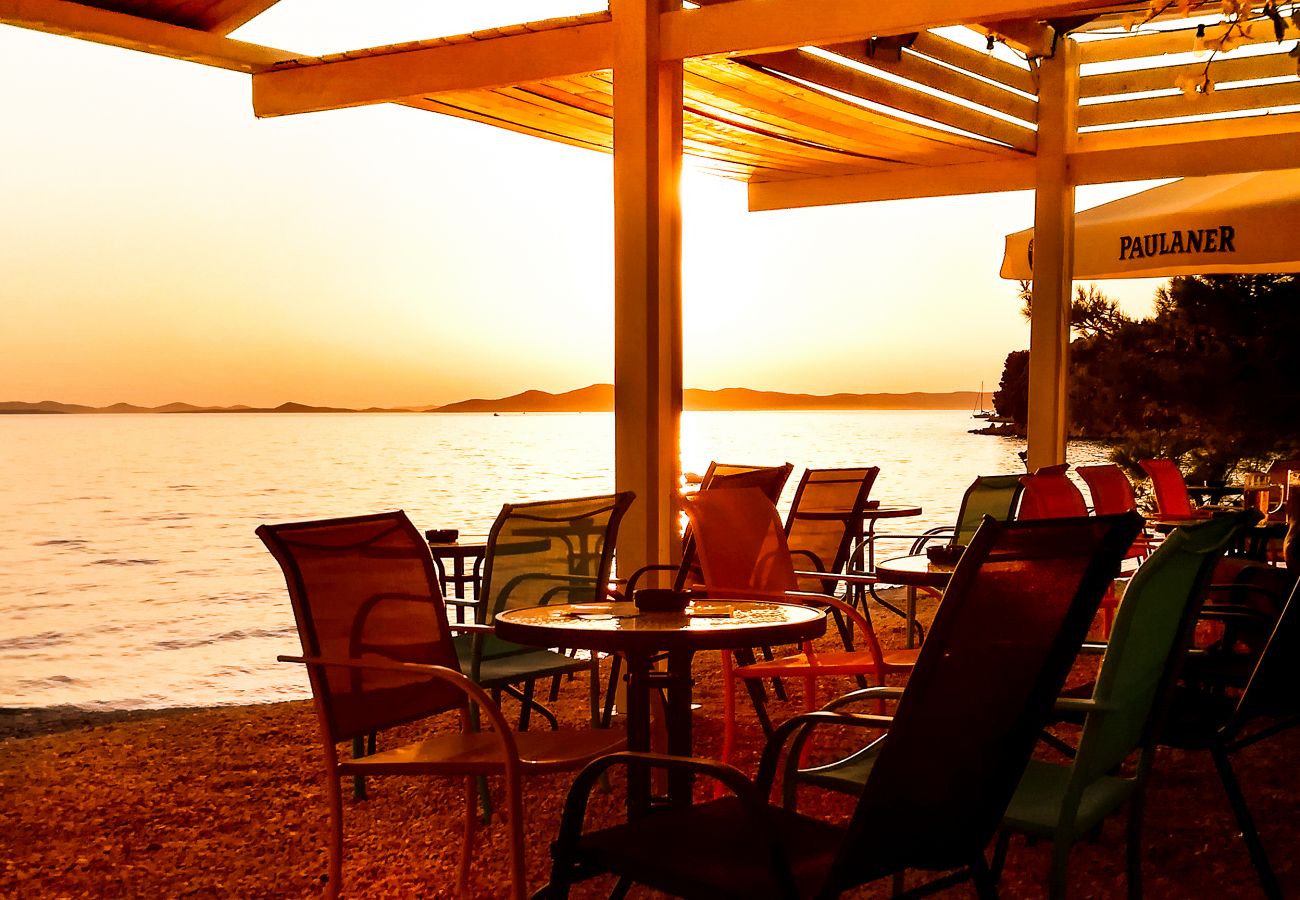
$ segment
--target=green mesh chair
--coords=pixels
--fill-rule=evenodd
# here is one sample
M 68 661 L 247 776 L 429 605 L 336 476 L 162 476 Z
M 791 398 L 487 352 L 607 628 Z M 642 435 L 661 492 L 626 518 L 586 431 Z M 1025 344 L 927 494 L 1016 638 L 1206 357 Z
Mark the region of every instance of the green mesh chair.
M 606 599 L 618 527 L 634 496 L 630 491 L 610 495 L 505 505 L 493 525 L 487 539 L 481 588 L 476 597 L 475 620 L 471 633 L 456 637 L 463 672 L 484 687 L 509 694 L 521 702 L 520 729 L 527 728 L 530 710 L 537 710 L 556 728 L 554 716 L 533 697 L 535 680 L 586 670 L 590 673 L 592 722 L 599 720 L 599 659 L 594 655 L 588 659 L 576 658 L 560 651 L 519 645 L 497 638 L 490 628 L 497 614 L 511 609 L 551 604 L 598 602 Z
M 1031 761 L 1007 810 L 994 859 L 995 874 L 1000 870 L 1012 832 L 1053 841 L 1049 889 L 1052 898 L 1066 895 L 1068 857 L 1073 844 L 1128 802 L 1128 886 L 1130 897 L 1141 895 L 1141 827 L 1142 793 L 1152 764 L 1157 726 L 1218 560 L 1236 535 L 1259 519 L 1254 510 L 1175 530 L 1136 572 L 1120 602 L 1090 700 L 1060 700 L 1057 709 L 1085 717 L 1073 761 L 1061 764 L 1038 759 Z

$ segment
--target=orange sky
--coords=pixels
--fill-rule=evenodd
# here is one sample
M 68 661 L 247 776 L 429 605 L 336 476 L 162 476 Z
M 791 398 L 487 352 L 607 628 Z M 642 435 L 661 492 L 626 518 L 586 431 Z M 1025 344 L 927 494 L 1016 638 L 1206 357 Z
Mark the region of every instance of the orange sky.
M 410 109 L 383 106 L 260 121 L 253 118 L 247 76 L 0 25 L 0 119 L 6 123 L 0 170 L 0 288 L 5 324 L 0 342 L 0 400 L 276 405 L 287 400 L 324 405 L 424 405 L 537 388 L 560 391 L 612 379 L 612 210 L 610 157 Z M 687 171 L 684 187 L 685 382 L 694 388 L 744 387 L 805 392 L 994 389 L 1007 351 L 1028 346 L 1013 283 L 997 278 L 1004 234 L 1032 225 L 1031 193 L 747 213 L 743 185 Z M 465 5 L 493 20 L 469 19 L 421 22 L 411 16 L 432 6 L 394 0 L 365 6 L 388 30 L 361 31 L 356 4 L 288 1 L 235 36 L 283 48 L 314 53 L 452 33 L 572 11 L 571 2 Z M 1157 280 L 1102 285 L 1134 312 L 1145 312 Z M 1091 205 L 1137 188 L 1080 190 L 1082 205 Z

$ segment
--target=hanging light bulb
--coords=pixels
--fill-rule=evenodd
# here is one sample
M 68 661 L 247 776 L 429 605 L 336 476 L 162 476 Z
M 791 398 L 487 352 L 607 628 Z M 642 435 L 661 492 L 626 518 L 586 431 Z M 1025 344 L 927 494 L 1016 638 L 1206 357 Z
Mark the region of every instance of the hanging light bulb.
M 991 32 L 986 35 L 986 51 L 991 53 L 994 49 L 995 43 L 995 35 Z
M 1195 57 L 1199 58 L 1204 56 L 1206 52 L 1205 39 L 1205 24 L 1202 23 L 1197 26 L 1196 36 L 1194 37 L 1192 52 Z

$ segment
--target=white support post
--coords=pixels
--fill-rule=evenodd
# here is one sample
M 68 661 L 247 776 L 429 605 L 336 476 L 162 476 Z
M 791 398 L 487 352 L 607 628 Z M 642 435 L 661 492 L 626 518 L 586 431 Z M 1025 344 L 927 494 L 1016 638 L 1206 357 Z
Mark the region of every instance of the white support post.
M 626 574 L 643 564 L 674 560 L 678 544 L 679 434 L 681 405 L 680 206 L 682 63 L 660 63 L 660 0 L 610 0 L 614 29 L 615 437 L 615 476 L 618 489 L 634 491 L 638 497 L 621 526 L 618 553 L 619 571 Z
M 1054 57 L 1042 60 L 1040 71 L 1039 110 L 1033 257 L 1033 289 L 1030 339 L 1027 444 L 1027 465 L 1029 470 L 1065 462 L 1068 425 L 1067 391 L 1073 258 L 1075 187 L 1067 162 L 1076 142 L 1079 71 L 1077 45 L 1069 37 L 1060 37 Z

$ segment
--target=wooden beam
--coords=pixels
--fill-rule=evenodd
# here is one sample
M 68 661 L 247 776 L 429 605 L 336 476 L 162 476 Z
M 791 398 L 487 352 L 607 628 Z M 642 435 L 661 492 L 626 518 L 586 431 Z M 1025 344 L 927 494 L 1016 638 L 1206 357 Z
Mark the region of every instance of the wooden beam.
M 1035 241 L 1033 247 L 1033 284 L 1028 371 L 1027 467 L 1031 472 L 1038 468 L 1065 462 L 1068 433 L 1068 368 L 1073 262 L 1075 188 L 1067 165 L 1077 137 L 1076 116 L 1078 108 L 1079 63 L 1076 43 L 1072 40 L 1061 41 L 1054 57 L 1042 60 L 1035 204 Z
M 202 29 L 215 34 L 226 35 L 247 23 L 276 4 L 279 0 L 220 0 L 202 10 Z
M 1215 122 L 1143 128 L 1138 132 L 1104 132 L 1080 135 L 1074 150 L 1067 154 L 1066 166 L 1074 184 L 1097 184 L 1294 168 L 1300 157 L 1300 112 Z M 1034 160 L 1026 159 L 951 166 L 901 168 L 885 173 L 753 183 L 748 188 L 750 210 L 766 210 L 924 197 L 1025 190 L 1034 188 Z
M 980 27 L 1002 39 L 1004 43 L 1021 54 L 1033 58 L 1049 57 L 1054 52 L 1056 33 L 1052 27 L 1035 19 L 1014 19 L 1002 21 L 981 23 Z
M 913 166 L 882 173 L 823 178 L 804 178 L 795 180 L 753 183 L 748 186 L 748 202 L 750 211 L 809 207 L 848 203 L 1033 189 L 1035 166 L 1031 157 L 1021 159 L 951 166 Z
M 1176 90 L 1176 80 L 1182 77 L 1201 77 L 1207 70 L 1207 59 L 1152 68 L 1082 76 L 1080 96 L 1087 99 L 1126 94 Z M 1216 84 L 1223 84 L 1239 81 L 1292 76 L 1296 75 L 1296 60 L 1284 52 L 1261 56 L 1216 58 L 1209 66 L 1209 73 Z
M 913 43 L 911 51 L 1027 94 L 1036 95 L 1037 86 L 1028 68 L 1022 68 L 990 54 L 980 52 L 948 38 L 934 33 L 921 33 Z
M 61 0 L 0 0 L 0 23 L 235 71 L 255 73 L 268 69 L 274 64 L 294 58 L 295 53 L 235 40 L 205 32 Z
M 700 8 L 662 14 L 663 59 L 685 59 L 698 56 L 746 54 L 782 50 L 807 45 L 822 45 L 888 35 L 925 31 L 932 27 L 1028 17 L 1045 18 L 1097 7 L 1095 0 L 914 0 L 904 3 L 883 3 L 878 0 L 821 0 L 813 5 L 804 0 L 738 0 Z
M 896 83 L 798 50 L 747 56 L 745 60 L 767 69 L 871 101 L 878 104 L 950 126 L 1018 149 L 1031 151 L 1036 140 L 1032 128 L 989 115 L 979 110 Z
M 498 87 L 609 69 L 613 58 L 613 25 L 607 21 L 473 41 L 322 62 L 265 72 L 253 78 L 253 110 L 259 118 L 396 101 L 439 93 Z
M 960 70 L 955 70 L 928 57 L 906 50 L 897 62 L 880 56 L 870 57 L 863 42 L 827 46 L 823 49 L 867 66 L 963 100 L 969 103 L 1029 122 L 1036 121 L 1036 101 Z
M 1134 34 L 1105 39 L 1080 42 L 1081 64 L 1122 62 L 1127 60 L 1191 52 L 1196 28 Z M 1267 23 L 1255 23 L 1250 37 L 1241 40 L 1242 45 L 1274 42 L 1275 38 L 1271 26 Z M 1300 37 L 1300 29 L 1289 23 L 1283 41 L 1293 41 Z M 1224 28 L 1220 26 L 1211 26 L 1206 29 L 1206 38 L 1216 38 L 1222 35 Z
M 1181 94 L 1090 105 L 1081 108 L 1079 114 L 1080 127 L 1149 122 L 1155 120 L 1200 116 L 1220 113 L 1269 108 L 1300 104 L 1300 81 L 1292 81 L 1277 84 L 1217 90 L 1212 93 L 1187 96 Z

